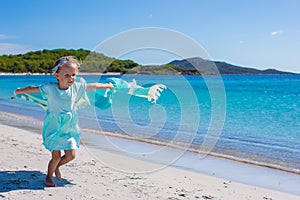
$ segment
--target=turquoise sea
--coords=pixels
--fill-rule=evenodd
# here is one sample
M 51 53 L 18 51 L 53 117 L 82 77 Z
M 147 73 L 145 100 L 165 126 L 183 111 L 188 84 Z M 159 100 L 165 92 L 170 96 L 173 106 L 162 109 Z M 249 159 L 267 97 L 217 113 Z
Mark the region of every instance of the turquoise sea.
M 144 75 L 113 76 L 130 81 L 134 78 L 138 84 L 146 86 L 155 83 L 161 83 L 166 85 L 168 89 L 163 92 L 156 104 L 151 103 L 144 99 L 116 93 L 113 97 L 113 107 L 105 110 L 96 109 L 90 106 L 80 110 L 80 122 L 83 130 L 102 130 L 119 134 L 150 143 L 159 141 L 163 144 L 171 144 L 179 147 L 188 148 L 193 151 L 208 150 L 215 155 L 241 161 L 270 167 L 300 174 L 300 75 L 225 75 L 221 77 L 209 76 Z M 42 121 L 44 114 L 44 110 L 35 104 L 16 99 L 10 99 L 15 88 L 31 85 L 37 85 L 48 82 L 55 81 L 54 77 L 50 75 L 0 75 L 0 118 L 2 122 L 13 117 L 16 122 L 19 118 L 10 116 L 26 116 L 25 123 L 22 117 L 18 121 L 23 122 L 28 126 L 34 126 L 34 120 Z M 81 75 L 88 82 L 101 82 L 111 76 L 91 75 Z

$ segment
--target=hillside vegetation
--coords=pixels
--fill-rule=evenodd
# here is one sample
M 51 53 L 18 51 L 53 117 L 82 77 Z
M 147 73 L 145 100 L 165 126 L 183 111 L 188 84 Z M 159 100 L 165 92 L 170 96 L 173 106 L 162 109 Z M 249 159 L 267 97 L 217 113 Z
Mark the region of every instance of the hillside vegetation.
M 87 50 L 82 49 L 76 50 L 56 49 L 54 50 L 46 50 L 31 52 L 25 54 L 13 55 L 4 55 L 0 56 L 0 72 L 21 73 L 51 73 L 53 66 L 54 62 L 60 57 L 69 55 L 74 56 L 82 63 L 80 70 L 82 72 L 97 72 L 101 73 L 110 72 L 115 72 L 126 73 L 130 69 L 136 67 L 138 64 L 130 60 L 119 60 L 105 56 L 105 55 Z

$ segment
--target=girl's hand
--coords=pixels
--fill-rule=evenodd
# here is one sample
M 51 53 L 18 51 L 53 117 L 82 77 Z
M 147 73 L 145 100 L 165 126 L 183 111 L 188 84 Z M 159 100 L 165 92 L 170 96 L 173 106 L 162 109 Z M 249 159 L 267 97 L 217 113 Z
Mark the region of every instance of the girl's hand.
M 14 96 L 19 95 L 17 94 L 21 94 L 21 88 L 17 88 L 14 92 Z
M 113 84 L 109 82 L 108 84 L 107 82 L 108 87 L 107 88 L 112 90 L 113 88 L 114 90 L 114 85 Z

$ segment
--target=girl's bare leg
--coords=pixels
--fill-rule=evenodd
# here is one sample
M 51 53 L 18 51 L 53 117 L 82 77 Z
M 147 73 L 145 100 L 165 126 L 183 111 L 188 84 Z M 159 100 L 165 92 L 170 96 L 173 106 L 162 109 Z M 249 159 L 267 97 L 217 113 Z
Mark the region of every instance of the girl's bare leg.
M 59 168 L 61 166 L 73 160 L 75 157 L 76 156 L 75 149 L 71 149 L 73 150 L 67 150 L 63 151 L 65 152 L 64 156 L 62 156 L 59 162 L 56 167 L 55 172 L 56 178 L 59 180 L 61 180 L 61 174 Z
M 45 180 L 45 184 L 48 186 L 54 187 L 56 186 L 55 182 L 54 182 L 52 177 L 55 170 L 61 159 L 61 151 L 57 150 L 53 150 L 52 153 L 52 158 L 49 162 L 48 166 L 48 170 L 47 175 Z

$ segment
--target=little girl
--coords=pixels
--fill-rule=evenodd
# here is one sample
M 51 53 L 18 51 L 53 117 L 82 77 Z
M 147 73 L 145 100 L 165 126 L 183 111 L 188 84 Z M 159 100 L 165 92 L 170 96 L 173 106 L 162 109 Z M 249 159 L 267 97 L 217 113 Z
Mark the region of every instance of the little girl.
M 47 150 L 51 151 L 52 158 L 49 162 L 47 175 L 44 183 L 48 186 L 55 187 L 56 185 L 52 177 L 54 172 L 57 179 L 61 181 L 61 175 L 59 167 L 69 162 L 75 158 L 75 149 L 78 149 L 80 144 L 80 130 L 78 124 L 78 117 L 76 109 L 78 101 L 86 96 L 86 90 L 111 89 L 115 87 L 110 83 L 103 84 L 101 83 L 92 83 L 88 84 L 80 82 L 75 82 L 77 73 L 78 73 L 79 63 L 73 56 L 66 56 L 58 59 L 54 64 L 53 72 L 58 82 L 56 83 L 50 83 L 39 86 L 31 86 L 23 88 L 18 88 L 15 92 L 16 95 L 21 94 L 40 93 L 43 98 L 47 100 L 47 109 L 42 132 L 43 144 Z M 64 155 L 61 157 L 61 150 L 64 150 Z

